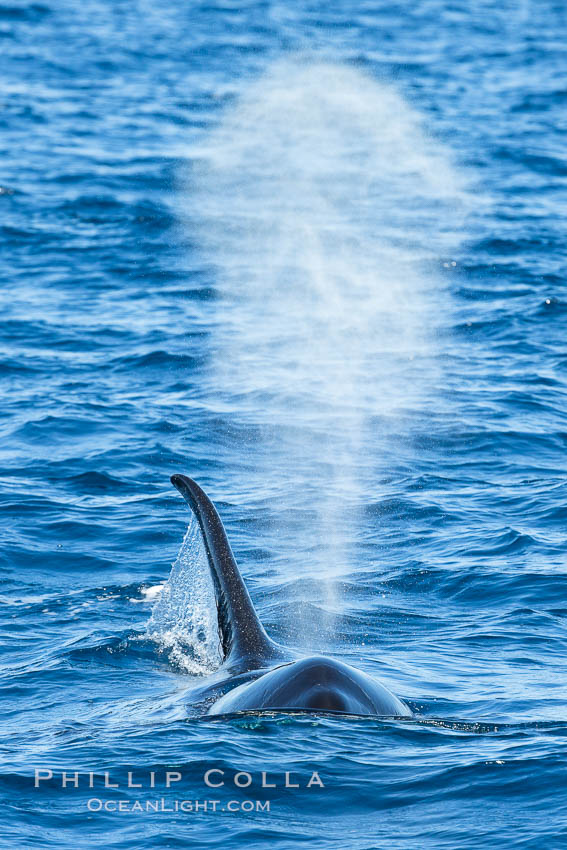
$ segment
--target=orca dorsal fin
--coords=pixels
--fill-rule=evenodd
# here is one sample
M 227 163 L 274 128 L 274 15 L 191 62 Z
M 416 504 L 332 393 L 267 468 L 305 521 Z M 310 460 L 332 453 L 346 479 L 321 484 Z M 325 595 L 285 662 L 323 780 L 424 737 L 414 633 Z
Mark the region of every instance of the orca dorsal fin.
M 226 666 L 232 670 L 241 672 L 266 666 L 281 660 L 289 660 L 289 655 L 268 637 L 257 615 L 247 589 L 241 576 L 220 517 L 211 501 L 195 481 L 182 474 L 176 474 L 171 477 L 172 483 L 186 500 L 195 514 L 203 535 L 208 561 L 214 584 L 218 615 L 219 631 Z

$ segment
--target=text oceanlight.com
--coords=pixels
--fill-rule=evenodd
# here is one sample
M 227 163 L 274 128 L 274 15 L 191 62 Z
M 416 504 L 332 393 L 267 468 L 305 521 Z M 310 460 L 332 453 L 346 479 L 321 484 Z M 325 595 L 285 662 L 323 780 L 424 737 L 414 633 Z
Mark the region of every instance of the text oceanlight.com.
M 87 801 L 86 807 L 90 812 L 147 813 L 172 813 L 181 812 L 190 814 L 209 813 L 215 813 L 220 811 L 237 812 L 270 812 L 270 800 L 231 800 L 224 802 L 217 800 L 165 800 L 167 799 L 125 800 L 92 798 Z

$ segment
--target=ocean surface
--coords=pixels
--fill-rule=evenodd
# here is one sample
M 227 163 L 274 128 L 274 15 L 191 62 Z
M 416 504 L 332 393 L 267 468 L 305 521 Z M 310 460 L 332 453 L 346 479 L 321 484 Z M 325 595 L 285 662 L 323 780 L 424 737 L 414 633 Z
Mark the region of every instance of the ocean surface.
M 567 848 L 567 293 L 565 285 L 567 190 L 567 10 L 554 0 L 418 0 L 414 3 L 124 0 L 2 0 L 0 7 L 1 440 L 0 444 L 2 655 L 1 660 L 2 848 L 346 848 L 353 849 Z M 376 676 L 413 707 L 413 720 L 275 714 L 203 719 L 208 706 L 194 696 L 220 665 L 214 603 L 197 527 L 168 477 L 177 471 L 195 477 L 216 503 L 260 616 L 271 636 L 303 653 L 330 653 Z M 203 780 L 206 770 L 224 770 L 225 786 L 210 788 Z M 233 784 L 238 772 L 252 775 L 247 788 Z

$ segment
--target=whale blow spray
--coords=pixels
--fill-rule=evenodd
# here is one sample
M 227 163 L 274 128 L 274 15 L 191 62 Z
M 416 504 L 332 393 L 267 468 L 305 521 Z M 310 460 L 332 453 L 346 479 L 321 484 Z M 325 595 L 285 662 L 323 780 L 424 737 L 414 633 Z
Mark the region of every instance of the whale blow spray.
M 387 440 L 411 408 L 423 404 L 433 369 L 434 339 L 441 285 L 425 267 L 452 255 L 458 236 L 457 214 L 466 193 L 462 181 L 438 143 L 425 134 L 420 116 L 391 85 L 375 81 L 354 68 L 325 62 L 289 58 L 279 62 L 244 91 L 196 153 L 190 181 L 193 232 L 208 264 L 213 265 L 219 300 L 212 344 L 215 352 L 209 404 L 233 410 L 238 421 L 254 429 L 254 440 L 243 444 L 248 476 L 252 467 L 259 487 L 289 507 L 287 535 L 293 534 L 294 552 L 288 570 L 299 568 L 309 619 L 319 619 L 319 645 L 339 606 L 340 579 L 357 568 L 351 557 L 359 526 L 359 509 L 372 495 L 383 469 Z M 276 557 L 278 528 L 273 530 Z

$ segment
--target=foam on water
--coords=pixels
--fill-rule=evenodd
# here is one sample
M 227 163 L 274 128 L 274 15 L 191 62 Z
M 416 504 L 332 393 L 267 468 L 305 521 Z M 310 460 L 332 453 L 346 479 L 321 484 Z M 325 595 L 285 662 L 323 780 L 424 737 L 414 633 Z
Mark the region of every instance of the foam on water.
M 337 609 L 337 580 L 351 569 L 349 540 L 357 524 L 357 511 L 381 463 L 379 440 L 401 426 L 395 423 L 413 406 L 425 403 L 434 369 L 434 342 L 441 282 L 426 269 L 427 262 L 452 261 L 466 207 L 465 183 L 442 148 L 424 129 L 422 119 L 391 84 L 376 81 L 360 71 L 344 65 L 295 57 L 279 61 L 243 93 L 197 152 L 190 185 L 193 230 L 208 261 L 214 264 L 221 298 L 214 333 L 214 403 L 223 398 L 238 408 L 240 416 L 261 426 L 265 447 L 255 445 L 252 461 L 264 483 L 289 468 L 288 489 L 306 492 L 303 528 L 294 520 L 295 538 L 306 576 L 319 579 L 313 603 L 329 613 Z M 368 437 L 377 445 L 376 456 L 368 456 Z M 282 493 L 282 480 L 273 482 Z
M 222 654 L 219 639 L 217 613 L 214 591 L 201 532 L 196 519 L 192 517 L 181 547 L 168 579 L 154 604 L 151 617 L 148 623 L 146 633 L 148 637 L 156 642 L 160 650 L 166 653 L 171 663 L 183 670 L 195 675 L 207 674 L 218 668 L 222 660 Z

